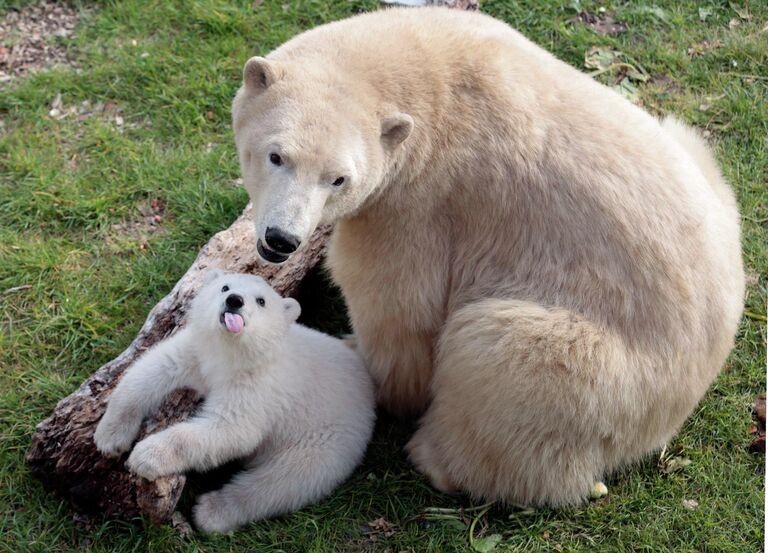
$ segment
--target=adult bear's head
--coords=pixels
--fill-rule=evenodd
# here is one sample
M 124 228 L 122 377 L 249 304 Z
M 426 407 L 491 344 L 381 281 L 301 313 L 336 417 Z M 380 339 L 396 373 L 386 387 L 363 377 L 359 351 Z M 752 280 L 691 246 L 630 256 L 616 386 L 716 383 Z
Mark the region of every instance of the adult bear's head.
M 281 263 L 306 243 L 318 224 L 329 223 L 356 214 L 382 187 L 382 181 L 394 159 L 394 153 L 410 134 L 414 125 L 413 119 L 392 106 L 378 104 L 376 91 L 362 79 L 345 74 L 317 58 L 309 55 L 305 58 L 286 60 L 252 57 L 245 65 L 243 83 L 233 102 L 233 125 L 244 184 L 254 205 L 258 252 L 263 259 L 272 263 Z

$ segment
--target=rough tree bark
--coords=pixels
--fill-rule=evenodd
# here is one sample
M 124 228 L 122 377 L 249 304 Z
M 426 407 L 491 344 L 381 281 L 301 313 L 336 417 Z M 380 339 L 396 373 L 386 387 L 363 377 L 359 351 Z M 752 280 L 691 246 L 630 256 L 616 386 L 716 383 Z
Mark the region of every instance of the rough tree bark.
M 143 515 L 156 522 L 169 521 L 187 480 L 183 474 L 166 477 L 150 482 L 129 473 L 124 466 L 127 455 L 117 459 L 107 459 L 97 451 L 93 442 L 93 432 L 105 409 L 110 393 L 122 375 L 145 350 L 171 334 L 182 325 L 190 302 L 201 285 L 207 270 L 216 267 L 229 271 L 260 274 L 282 295 L 294 295 L 307 272 L 319 263 L 323 255 L 331 227 L 321 227 L 313 235 L 308 246 L 280 266 L 262 266 L 257 257 L 250 204 L 231 227 L 215 235 L 201 251 L 193 264 L 171 292 L 153 308 L 135 340 L 122 354 L 99 369 L 81 385 L 78 390 L 58 403 L 52 415 L 37 426 L 26 459 L 32 473 L 44 483 L 45 487 L 68 499 L 78 511 L 97 512 L 128 519 Z M 192 390 L 178 390 L 171 395 L 158 413 L 143 425 L 139 439 L 189 416 L 201 400 Z

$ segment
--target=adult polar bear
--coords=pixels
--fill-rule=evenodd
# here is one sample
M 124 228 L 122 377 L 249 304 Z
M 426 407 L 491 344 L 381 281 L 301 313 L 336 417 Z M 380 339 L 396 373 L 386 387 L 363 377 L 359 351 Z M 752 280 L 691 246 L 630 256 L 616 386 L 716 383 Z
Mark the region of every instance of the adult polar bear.
M 658 448 L 674 435 L 716 376 L 732 346 L 740 315 L 744 288 L 737 206 L 705 144 L 694 132 L 671 119 L 661 122 L 535 45 L 504 24 L 487 16 L 437 8 L 385 10 L 329 24 L 299 35 L 265 57 L 249 59 L 233 108 L 233 124 L 246 188 L 254 203 L 259 253 L 268 261 L 281 262 L 306 240 L 319 222 L 336 222 L 327 262 L 348 303 L 357 344 L 378 384 L 380 402 L 397 413 L 425 413 L 408 447 L 412 460 L 439 488 L 517 503 L 559 506 L 580 501 L 603 475 Z

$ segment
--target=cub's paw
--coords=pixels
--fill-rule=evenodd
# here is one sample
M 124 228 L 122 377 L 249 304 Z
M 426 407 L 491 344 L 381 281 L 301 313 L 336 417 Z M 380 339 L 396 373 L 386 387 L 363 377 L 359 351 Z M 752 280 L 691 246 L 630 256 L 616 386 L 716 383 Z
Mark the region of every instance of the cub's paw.
M 153 435 L 148 437 L 136 444 L 126 463 L 127 468 L 132 472 L 149 480 L 155 480 L 160 477 L 172 474 L 178 472 L 172 449 L 162 442 L 162 440 L 157 439 L 157 435 Z
M 224 494 L 218 491 L 213 491 L 200 496 L 198 501 L 193 510 L 193 515 L 196 526 L 201 530 L 208 533 L 229 533 L 233 531 L 241 525 L 239 519 L 232 514 L 232 503 L 226 500 Z
M 94 441 L 97 448 L 102 454 L 108 457 L 118 457 L 125 452 L 129 450 L 140 428 L 141 421 L 110 420 L 105 417 L 99 422 L 94 434 Z

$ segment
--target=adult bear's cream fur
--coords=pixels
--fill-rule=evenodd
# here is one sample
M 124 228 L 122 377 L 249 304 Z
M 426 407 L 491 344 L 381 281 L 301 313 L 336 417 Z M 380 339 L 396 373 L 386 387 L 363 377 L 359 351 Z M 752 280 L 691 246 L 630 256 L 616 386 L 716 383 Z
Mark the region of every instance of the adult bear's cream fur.
M 256 206 L 256 231 L 262 241 L 269 226 L 304 242 L 319 221 L 337 222 L 327 261 L 347 301 L 359 349 L 378 384 L 380 403 L 399 413 L 426 413 L 408 447 L 412 460 L 441 490 L 459 489 L 487 499 L 557 506 L 581 501 L 595 480 L 663 445 L 674 435 L 716 376 L 732 346 L 742 308 L 744 284 L 736 202 L 703 140 L 693 131 L 670 118 L 662 122 L 530 42 L 504 24 L 484 15 L 425 8 L 381 11 L 326 25 L 300 35 L 265 57 L 250 59 L 234 107 L 234 128 L 246 186 Z

